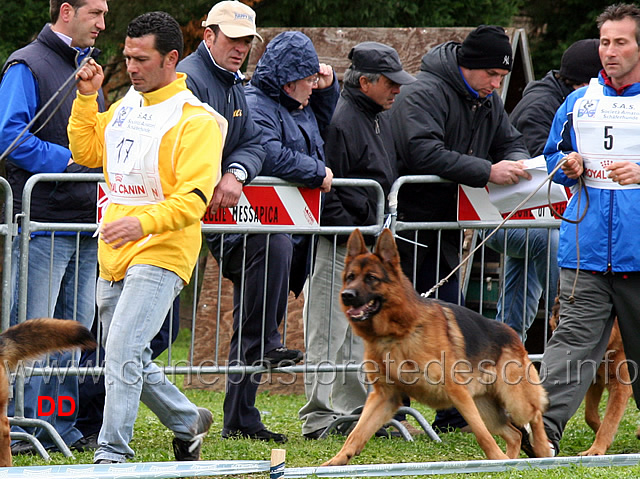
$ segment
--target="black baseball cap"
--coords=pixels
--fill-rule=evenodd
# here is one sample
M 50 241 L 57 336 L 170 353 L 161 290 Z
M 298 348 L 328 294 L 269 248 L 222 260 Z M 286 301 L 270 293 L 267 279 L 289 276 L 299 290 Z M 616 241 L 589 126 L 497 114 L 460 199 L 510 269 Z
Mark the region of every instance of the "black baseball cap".
M 402 85 L 413 83 L 416 79 L 411 75 L 403 70 L 397 51 L 388 45 L 377 42 L 362 42 L 351 49 L 348 57 L 352 62 L 352 68 L 364 73 L 378 73 L 383 75 L 393 82 Z

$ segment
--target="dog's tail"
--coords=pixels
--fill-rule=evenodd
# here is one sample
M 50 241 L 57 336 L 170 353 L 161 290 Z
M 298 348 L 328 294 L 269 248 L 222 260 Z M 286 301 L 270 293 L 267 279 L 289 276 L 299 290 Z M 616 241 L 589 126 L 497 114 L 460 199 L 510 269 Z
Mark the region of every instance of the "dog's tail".
M 92 333 L 85 327 L 76 321 L 45 318 L 28 320 L 15 326 L 9 328 L 0 335 L 0 361 L 2 366 L 7 366 L 14 368 L 19 360 L 34 358 L 50 351 L 66 350 L 78 347 L 87 348 L 95 347 L 96 343 Z

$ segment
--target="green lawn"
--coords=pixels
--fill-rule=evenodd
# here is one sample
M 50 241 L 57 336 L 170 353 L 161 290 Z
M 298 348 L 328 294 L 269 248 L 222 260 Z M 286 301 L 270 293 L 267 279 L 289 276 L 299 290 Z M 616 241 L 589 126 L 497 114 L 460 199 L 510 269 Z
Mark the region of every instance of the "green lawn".
M 304 397 L 299 395 L 285 396 L 272 396 L 266 391 L 258 396 L 257 405 L 262 413 L 263 421 L 268 428 L 289 435 L 289 442 L 283 447 L 287 450 L 286 467 L 306 467 L 318 465 L 330 458 L 340 449 L 345 438 L 331 437 L 321 441 L 306 441 L 301 434 L 301 424 L 297 417 L 297 412 L 304 403 Z M 417 437 L 413 444 L 400 439 L 371 439 L 359 457 L 353 459 L 351 464 L 365 464 L 485 459 L 484 455 L 471 434 L 451 433 L 442 436 L 443 443 L 438 444 L 423 436 Z M 281 447 L 273 443 L 245 440 L 221 440 L 223 393 L 197 390 L 186 390 L 187 396 L 198 405 L 213 410 L 214 421 L 211 431 L 203 447 L 202 458 L 208 460 L 269 460 L 271 448 Z M 172 434 L 164 428 L 150 411 L 143 404 L 140 409 L 131 446 L 136 451 L 135 462 L 173 460 L 171 445 Z M 465 478 L 549 478 L 572 479 L 578 478 L 640 477 L 640 466 L 609 468 L 600 467 L 588 468 L 576 466 L 549 470 L 515 471 L 502 473 L 462 474 L 446 476 Z M 593 440 L 594 433 L 585 425 L 581 409 L 568 425 L 561 445 L 561 456 L 572 456 L 588 448 Z M 640 451 L 640 441 L 634 437 L 639 415 L 633 401 L 623 419 L 616 439 L 609 453 L 635 453 Z M 53 453 L 51 464 L 92 463 L 93 453 L 76 453 L 75 460 L 69 460 L 59 453 Z M 177 360 L 186 357 L 190 339 L 188 330 L 183 330 L 173 349 L 173 359 Z M 45 465 L 42 458 L 23 456 L 14 458 L 14 466 Z M 428 420 L 432 420 L 434 413 L 430 410 L 414 404 Z M 177 383 L 182 385 L 182 377 L 177 377 Z M 267 478 L 267 473 L 254 475 Z

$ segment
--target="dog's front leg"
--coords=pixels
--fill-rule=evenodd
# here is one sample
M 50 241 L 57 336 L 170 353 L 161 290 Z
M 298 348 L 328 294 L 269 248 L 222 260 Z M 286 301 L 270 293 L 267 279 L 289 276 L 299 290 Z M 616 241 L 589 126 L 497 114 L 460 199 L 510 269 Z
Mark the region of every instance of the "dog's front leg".
M 508 459 L 507 455 L 499 448 L 495 440 L 487 428 L 481 416 L 471 395 L 464 385 L 456 385 L 453 387 L 449 387 L 447 392 L 453 404 L 468 423 L 472 430 L 480 446 L 485 453 L 488 459 Z
M 368 396 L 364 406 L 363 411 L 357 424 L 354 429 L 349 435 L 345 443 L 339 452 L 331 459 L 323 464 L 323 466 L 330 466 L 343 465 L 347 464 L 352 457 L 358 455 L 362 450 L 367 441 L 373 436 L 376 431 L 391 419 L 401 403 L 401 399 L 398 395 L 393 395 L 389 389 L 375 386 L 373 392 Z

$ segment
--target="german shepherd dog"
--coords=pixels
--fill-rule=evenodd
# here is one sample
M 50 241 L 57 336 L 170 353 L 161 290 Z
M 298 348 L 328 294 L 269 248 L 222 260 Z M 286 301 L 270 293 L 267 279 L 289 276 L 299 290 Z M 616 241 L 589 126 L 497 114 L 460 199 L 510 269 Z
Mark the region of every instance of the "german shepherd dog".
M 344 465 L 354 456 L 359 454 L 370 437 L 384 424 L 390 420 L 406 395 L 435 409 L 443 409 L 455 406 L 467 422 L 488 459 L 505 459 L 519 457 L 522 434 L 520 428 L 530 423 L 532 434 L 532 448 L 537 457 L 549 457 L 551 453 L 542 420 L 548 401 L 537 374 L 518 336 L 510 327 L 460 306 L 433 299 L 420 298 L 401 269 L 399 255 L 392 232 L 385 228 L 378 240 L 373 254 L 368 251 L 361 231 L 355 230 L 348 239 L 341 297 L 342 308 L 355 332 L 364 339 L 365 347 L 364 370 L 373 389 L 367 398 L 361 417 L 340 451 L 323 465 Z M 506 455 L 498 446 L 492 434 L 500 435 L 506 442 Z
M 88 348 L 95 347 L 96 343 L 91 332 L 77 321 L 42 318 L 29 320 L 9 328 L 0 335 L 0 389 L 0 467 L 8 467 L 12 465 L 12 458 L 10 444 L 10 425 L 6 414 L 9 391 L 9 385 L 6 368 L 14 369 L 19 361 L 39 357 L 49 351 L 66 350 L 78 347 Z
M 578 454 L 583 456 L 604 455 L 611 445 L 617 432 L 619 424 L 623 416 L 629 401 L 633 393 L 619 326 L 616 318 L 613 326 L 604 359 L 597 370 L 595 381 L 589 388 L 585 397 L 585 420 L 587 424 L 596 434 L 594 442 L 589 449 Z M 556 329 L 558 323 L 560 306 L 557 297 L 549 323 L 552 330 Z M 605 388 L 609 393 L 604 417 L 600 420 L 599 405 Z M 640 428 L 639 426 L 635 436 L 640 438 Z

